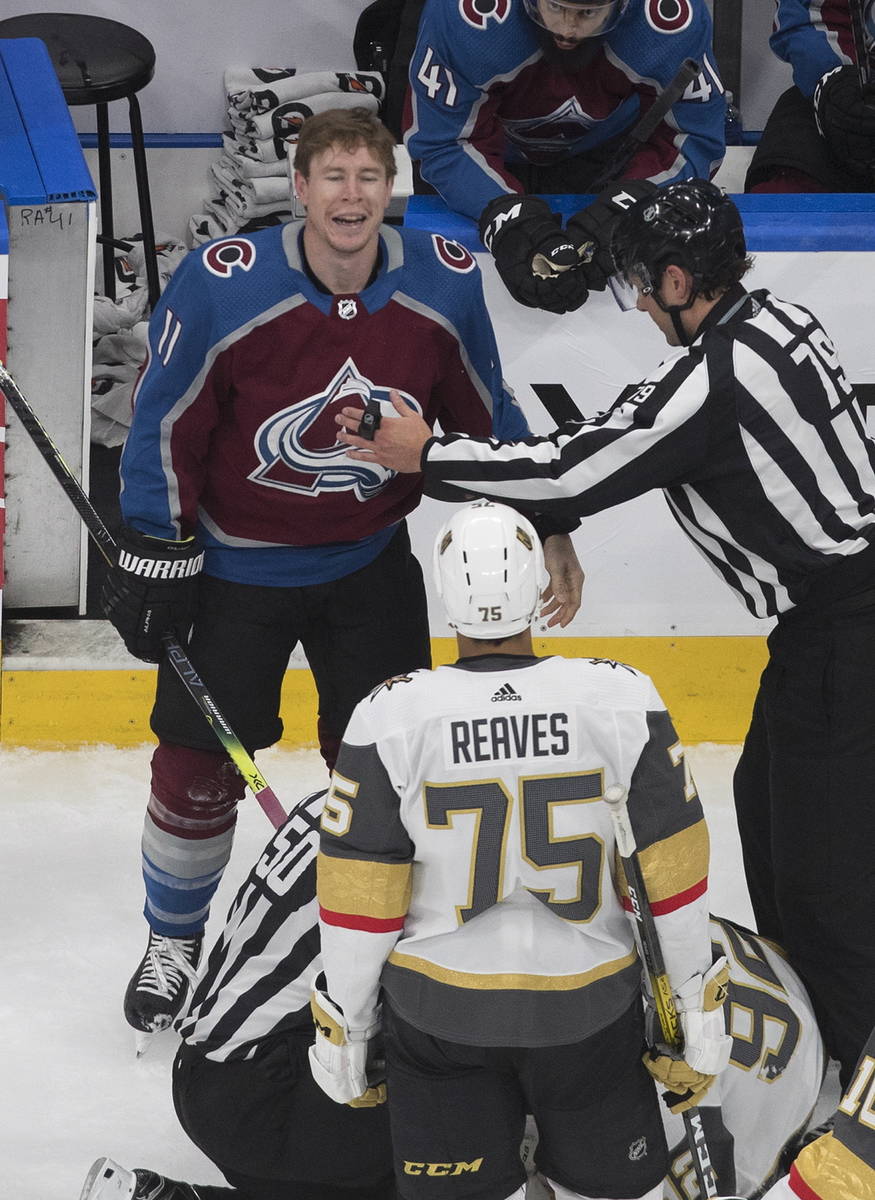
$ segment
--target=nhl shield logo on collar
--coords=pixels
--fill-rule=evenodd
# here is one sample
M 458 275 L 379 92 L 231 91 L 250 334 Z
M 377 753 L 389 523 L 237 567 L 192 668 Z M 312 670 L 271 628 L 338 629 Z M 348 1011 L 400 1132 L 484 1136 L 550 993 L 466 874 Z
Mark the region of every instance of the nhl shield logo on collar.
M 357 303 L 355 299 L 344 298 L 338 301 L 337 309 L 338 315 L 341 319 L 347 320 L 352 319 L 357 316 Z

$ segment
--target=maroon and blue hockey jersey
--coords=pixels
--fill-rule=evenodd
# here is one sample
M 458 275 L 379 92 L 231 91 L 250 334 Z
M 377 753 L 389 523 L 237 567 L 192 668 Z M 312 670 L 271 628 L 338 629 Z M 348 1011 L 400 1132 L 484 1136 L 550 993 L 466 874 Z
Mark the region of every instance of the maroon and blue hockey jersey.
M 339 578 L 367 564 L 386 545 L 398 523 L 421 499 L 421 478 L 350 459 L 336 436 L 335 415 L 342 407 L 376 400 L 385 419 L 395 417 L 388 393 L 392 387 L 429 422 L 446 430 L 516 439 L 529 433 L 522 412 L 503 384 L 493 330 L 485 307 L 477 264 L 467 250 L 435 233 L 382 227 L 379 270 L 362 293 L 340 296 L 322 291 L 307 272 L 301 253 L 301 222 L 212 242 L 187 255 L 162 297 L 150 322 L 149 355 L 134 398 L 134 418 L 122 459 L 122 512 L 127 523 L 150 535 L 177 539 L 197 532 L 206 549 L 205 570 L 216 577 L 247 583 L 292 587 Z
M 812 97 L 818 82 L 827 73 L 840 66 L 855 64 L 856 58 L 848 0 L 776 0 L 776 15 L 770 45 L 777 56 L 792 66 L 794 83 L 805 96 Z M 875 40 L 875 4 L 870 1 L 863 4 L 865 38 L 871 59 Z
M 630 131 L 688 57 L 701 63 L 701 72 L 623 171 L 626 177 L 651 179 L 659 184 L 692 177 L 709 177 L 719 166 L 725 151 L 725 97 L 711 54 L 712 24 L 705 0 L 633 0 L 616 27 L 593 41 L 592 58 L 578 70 L 567 71 L 545 59 L 537 26 L 526 14 L 521 0 L 427 0 L 410 69 L 411 100 L 404 139 L 423 176 L 454 210 L 476 219 L 489 201 L 504 193 L 521 190 L 513 171 L 513 161 L 547 164 L 591 151 Z

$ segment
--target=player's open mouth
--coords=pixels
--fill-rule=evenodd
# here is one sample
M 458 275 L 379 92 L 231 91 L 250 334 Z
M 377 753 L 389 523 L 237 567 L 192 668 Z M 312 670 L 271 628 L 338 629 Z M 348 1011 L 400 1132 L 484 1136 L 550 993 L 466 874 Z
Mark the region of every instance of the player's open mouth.
M 554 41 L 558 48 L 565 50 L 569 49 L 573 49 L 577 47 L 582 39 L 570 39 L 553 34 Z
M 362 214 L 354 216 L 335 216 L 332 220 L 336 223 L 351 228 L 357 227 L 365 222 L 367 218 Z

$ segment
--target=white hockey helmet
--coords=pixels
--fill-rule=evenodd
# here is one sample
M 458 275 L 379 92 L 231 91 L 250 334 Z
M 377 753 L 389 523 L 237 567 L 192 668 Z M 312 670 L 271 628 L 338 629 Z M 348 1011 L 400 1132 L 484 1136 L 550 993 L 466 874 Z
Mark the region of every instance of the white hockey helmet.
M 523 516 L 507 506 L 487 500 L 479 500 L 456 511 L 439 531 L 435 543 L 433 560 L 435 584 L 444 605 L 450 626 L 465 636 L 475 639 L 501 639 L 528 629 L 539 606 L 540 594 L 548 580 L 541 543 L 531 523 Z

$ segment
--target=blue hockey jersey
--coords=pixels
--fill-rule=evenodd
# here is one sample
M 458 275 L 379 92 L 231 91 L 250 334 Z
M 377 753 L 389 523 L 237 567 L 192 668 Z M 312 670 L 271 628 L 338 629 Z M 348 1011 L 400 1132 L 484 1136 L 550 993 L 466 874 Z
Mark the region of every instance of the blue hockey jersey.
M 818 82 L 825 74 L 842 65 L 850 65 L 856 63 L 848 0 L 776 0 L 776 16 L 770 44 L 776 55 L 792 66 L 794 83 L 805 96 L 812 97 Z M 875 38 L 875 5 L 871 1 L 864 5 L 864 21 L 870 56 Z
M 211 242 L 186 256 L 160 300 L 150 323 L 148 358 L 135 394 L 133 422 L 122 458 L 122 512 L 127 523 L 150 535 L 177 539 L 197 532 L 206 549 L 205 572 L 232 581 L 279 586 L 304 585 L 342 577 L 370 562 L 421 498 L 421 478 L 350 459 L 336 436 L 335 414 L 343 407 L 376 400 L 386 420 L 395 416 L 388 394 L 392 387 L 432 425 L 468 434 L 516 439 L 528 435 L 527 422 L 504 384 L 476 261 L 468 251 L 438 234 L 382 226 L 378 274 L 360 294 L 341 296 L 322 291 L 307 273 L 301 251 L 301 222 Z
M 650 179 L 659 184 L 692 177 L 709 177 L 718 167 L 725 152 L 725 97 L 711 54 L 712 24 L 705 0 L 633 0 L 620 22 L 603 37 L 594 39 L 593 56 L 579 71 L 565 71 L 543 57 L 539 30 L 519 0 L 428 0 L 422 15 L 417 43 L 410 65 L 410 98 L 404 141 L 424 176 L 450 207 L 476 220 L 490 199 L 522 188 L 513 173 L 514 161 L 546 164 L 588 152 L 630 131 L 688 57 L 701 63 L 702 71 L 624 170 L 624 177 Z

